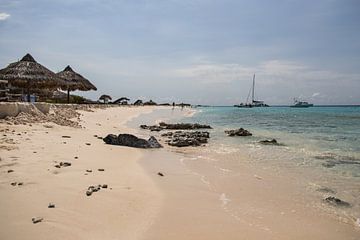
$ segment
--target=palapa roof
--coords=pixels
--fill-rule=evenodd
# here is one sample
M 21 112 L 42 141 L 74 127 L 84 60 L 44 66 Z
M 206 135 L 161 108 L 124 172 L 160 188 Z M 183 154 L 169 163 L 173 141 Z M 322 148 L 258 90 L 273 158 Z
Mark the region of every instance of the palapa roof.
M 105 95 L 101 95 L 99 99 L 102 100 L 107 99 L 112 100 L 111 96 L 107 95 L 103 94 Z
M 56 76 L 56 74 L 40 64 L 36 62 L 34 58 L 30 54 L 26 54 L 21 60 L 10 64 L 5 68 L 0 70 L 0 80 L 8 80 L 11 85 L 19 87 L 34 88 L 55 88 L 59 86 L 64 83 L 63 80 Z
M 113 103 L 117 104 L 115 103 L 119 103 L 123 101 L 130 101 L 130 99 L 126 97 L 122 97 L 118 99 L 113 102 Z
M 97 89 L 90 81 L 74 71 L 73 70 L 70 66 L 67 66 L 64 70 L 56 74 L 56 75 L 64 80 L 65 80 L 65 84 L 60 86 L 62 90 L 68 90 L 73 91 L 77 90 L 86 91 L 93 90 L 97 90 Z

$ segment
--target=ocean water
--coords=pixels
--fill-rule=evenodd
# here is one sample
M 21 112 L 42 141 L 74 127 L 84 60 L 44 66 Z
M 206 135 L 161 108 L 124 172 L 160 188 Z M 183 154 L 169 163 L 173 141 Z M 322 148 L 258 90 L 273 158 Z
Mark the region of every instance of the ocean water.
M 181 119 L 185 122 L 197 122 L 209 124 L 213 127 L 209 144 L 199 156 L 199 160 L 206 158 L 215 167 L 223 171 L 236 171 L 236 169 L 224 168 L 218 163 L 213 163 L 220 159 L 231 159 L 232 163 L 226 166 L 234 166 L 235 161 L 240 161 L 240 155 L 245 156 L 249 164 L 259 168 L 267 169 L 271 172 L 278 174 L 293 174 L 306 190 L 313 197 L 312 201 L 325 210 L 332 212 L 349 221 L 359 221 L 360 213 L 360 107 L 316 107 L 299 109 L 287 107 L 254 108 L 250 109 L 230 107 L 203 107 L 196 108 L 197 112 L 191 118 Z M 331 195 L 351 203 L 352 207 L 348 209 L 329 207 L 320 200 Z M 248 130 L 254 135 L 249 137 L 227 137 L 223 130 L 236 129 L 241 127 Z M 258 141 L 274 138 L 282 145 L 278 146 L 262 145 Z
M 285 107 L 251 108 L 253 109 L 226 107 L 210 107 L 208 108 L 198 108 L 198 112 L 191 118 L 191 122 L 196 122 L 207 123 L 213 126 L 211 145 L 216 146 L 227 144 L 229 148 L 234 147 L 256 147 L 262 150 L 263 155 L 267 155 L 267 150 L 274 154 L 282 155 L 287 158 L 287 161 L 299 164 L 321 165 L 323 167 L 328 169 L 332 168 L 340 174 L 360 179 L 360 107 L 316 107 L 299 109 L 295 108 Z M 224 134 L 224 130 L 229 129 L 234 129 L 243 127 L 253 133 L 253 137 L 228 137 Z M 261 140 L 275 138 L 282 146 L 275 148 L 272 146 L 264 146 L 258 143 Z

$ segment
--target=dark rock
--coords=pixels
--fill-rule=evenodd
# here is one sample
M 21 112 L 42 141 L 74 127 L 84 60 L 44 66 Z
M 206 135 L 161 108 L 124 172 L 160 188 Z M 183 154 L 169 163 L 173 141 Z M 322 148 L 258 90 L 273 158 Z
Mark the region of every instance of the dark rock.
M 7 172 L 7 173 L 11 173 L 15 171 L 11 169 L 10 168 Z
M 203 125 L 198 123 L 183 123 L 169 124 L 162 122 L 158 124 L 160 125 L 154 125 L 150 126 L 144 125 L 140 125 L 140 128 L 149 130 L 154 131 L 160 131 L 164 129 L 173 130 L 186 130 L 205 129 L 211 129 L 211 126 L 207 125 Z
M 12 182 L 11 184 L 12 186 L 16 186 L 17 184 L 17 182 Z
M 91 143 L 84 143 L 87 145 L 91 145 Z
M 154 136 L 151 136 L 148 141 L 148 142 L 150 146 L 150 148 L 162 148 L 162 146 L 157 140 Z
M 61 168 L 61 166 L 57 164 L 57 165 L 54 166 L 57 168 Z
M 139 148 L 158 148 L 162 147 L 158 142 L 155 137 L 150 137 L 150 139 L 148 140 L 142 139 L 130 134 L 120 134 L 117 136 L 112 134 L 108 134 L 103 140 L 104 142 L 108 144 L 125 146 Z
M 113 134 L 111 134 L 107 135 L 104 139 L 103 137 L 103 141 L 107 144 L 116 145 L 120 145 L 118 141 L 118 137 L 117 136 Z
M 226 130 L 224 131 L 227 135 L 232 137 L 233 136 L 252 136 L 252 132 L 251 134 L 248 130 L 241 128 L 233 130 Z
M 351 204 L 338 198 L 331 196 L 328 197 L 324 199 L 327 203 L 328 203 L 335 206 L 344 207 L 351 207 Z
M 104 188 L 108 188 L 108 185 L 106 184 L 104 184 L 100 187 Z
M 93 190 L 87 190 L 86 193 L 87 196 L 91 196 L 93 192 Z
M 101 168 L 99 168 L 98 171 L 105 171 L 105 169 Z
M 271 139 L 273 140 L 263 140 L 259 141 L 260 144 L 269 145 L 274 145 L 279 146 L 280 145 L 277 141 L 276 139 Z
M 71 136 L 64 135 L 64 136 L 61 137 L 63 138 L 71 138 Z
M 43 218 L 39 217 L 36 217 L 32 218 L 33 225 L 34 224 L 39 223 L 43 221 Z
M 162 177 L 164 176 L 164 174 L 160 172 L 157 173 L 157 174 Z
M 20 182 L 16 185 L 21 186 L 23 185 L 23 182 Z
M 72 165 L 70 162 L 60 162 L 60 167 L 68 167 Z
M 197 123 L 183 123 L 169 124 L 162 122 L 158 125 L 164 129 L 175 130 L 187 130 L 204 129 L 211 129 L 211 126 L 209 125 L 205 125 Z
M 55 208 L 55 204 L 53 203 L 49 203 L 48 208 Z
M 88 169 L 85 171 L 91 173 L 93 171 L 90 169 Z
M 203 132 L 197 131 L 175 131 L 177 132 L 166 133 L 162 136 L 166 136 L 170 139 L 165 141 L 168 145 L 173 146 L 179 147 L 198 146 L 207 143 L 210 136 L 209 132 L 201 131 Z

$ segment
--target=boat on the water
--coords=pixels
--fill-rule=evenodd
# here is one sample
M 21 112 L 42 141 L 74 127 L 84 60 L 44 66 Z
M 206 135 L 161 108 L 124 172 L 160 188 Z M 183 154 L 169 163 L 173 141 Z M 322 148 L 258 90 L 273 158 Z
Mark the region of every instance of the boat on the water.
M 252 87 L 251 87 L 247 98 L 246 103 L 242 103 L 235 105 L 234 106 L 234 107 L 245 108 L 262 107 L 269 107 L 269 105 L 265 104 L 264 101 L 257 100 L 253 99 L 255 98 L 255 73 L 253 76 L 253 82 Z M 252 95 L 251 99 L 251 102 L 249 102 L 249 101 L 250 91 Z
M 304 108 L 313 107 L 313 104 L 309 103 L 305 101 L 301 101 L 294 99 L 294 104 L 289 107 L 300 108 Z

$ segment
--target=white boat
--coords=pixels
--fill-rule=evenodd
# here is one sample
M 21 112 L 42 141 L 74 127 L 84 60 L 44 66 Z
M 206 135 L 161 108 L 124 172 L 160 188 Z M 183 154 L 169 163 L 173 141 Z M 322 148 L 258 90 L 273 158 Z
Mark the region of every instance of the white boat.
M 314 105 L 305 101 L 301 101 L 294 99 L 294 105 L 289 106 L 291 107 L 298 108 L 306 108 L 311 107 Z
M 246 103 L 241 103 L 237 105 L 234 105 L 234 107 L 245 108 L 262 107 L 269 107 L 269 105 L 265 104 L 264 101 L 257 100 L 253 99 L 255 98 L 255 73 L 253 76 L 253 82 L 252 87 L 251 87 L 247 98 Z M 249 101 L 250 91 L 252 95 L 251 99 L 251 102 L 249 102 Z

